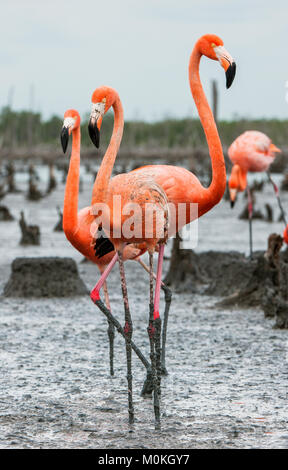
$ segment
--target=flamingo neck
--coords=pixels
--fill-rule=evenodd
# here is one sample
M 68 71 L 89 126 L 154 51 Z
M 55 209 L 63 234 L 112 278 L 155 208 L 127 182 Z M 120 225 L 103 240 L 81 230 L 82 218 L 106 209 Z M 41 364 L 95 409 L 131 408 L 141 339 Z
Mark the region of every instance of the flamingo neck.
M 247 185 L 247 170 L 242 169 L 238 164 L 234 164 L 236 165 L 233 165 L 229 181 L 229 187 L 237 189 L 239 191 L 243 191 L 246 189 Z
M 67 177 L 66 182 L 64 201 L 63 216 L 63 229 L 67 237 L 67 238 L 71 238 L 77 229 L 78 221 L 78 201 L 79 185 L 80 163 L 80 147 L 81 139 L 80 126 L 72 131 L 72 148 L 71 155 Z
M 117 97 L 113 105 L 114 115 L 114 124 L 113 131 L 109 145 L 104 156 L 95 181 L 92 194 L 92 204 L 101 202 L 105 202 L 105 200 L 111 176 L 115 161 L 120 145 L 123 133 L 124 123 L 124 119 L 123 108 L 119 97 Z
M 199 207 L 201 214 L 206 212 L 220 201 L 225 191 L 226 183 L 226 174 L 225 163 L 221 143 L 214 118 L 201 84 L 199 69 L 200 60 L 202 55 L 197 44 L 196 44 L 191 55 L 189 65 L 189 79 L 191 92 L 197 108 L 201 123 L 205 133 L 212 165 L 212 181 L 209 187 L 205 189 L 203 197 L 201 199 L 201 208 Z

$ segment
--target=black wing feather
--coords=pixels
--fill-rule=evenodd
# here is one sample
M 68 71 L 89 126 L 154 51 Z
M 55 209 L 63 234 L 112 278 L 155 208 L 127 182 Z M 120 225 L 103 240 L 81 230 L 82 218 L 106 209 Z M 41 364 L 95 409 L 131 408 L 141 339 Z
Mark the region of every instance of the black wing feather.
M 94 246 L 95 252 L 95 256 L 100 259 L 100 258 L 113 251 L 114 251 L 114 246 L 112 242 L 105 236 L 103 236 L 103 232 L 102 227 L 99 226 L 98 228 L 96 241 Z

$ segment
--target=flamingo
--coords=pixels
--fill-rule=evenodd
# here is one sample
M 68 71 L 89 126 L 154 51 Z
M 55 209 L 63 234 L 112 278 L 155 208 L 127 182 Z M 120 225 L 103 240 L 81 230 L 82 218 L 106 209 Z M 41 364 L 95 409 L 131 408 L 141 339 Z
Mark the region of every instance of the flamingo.
M 198 216 L 202 216 L 220 201 L 224 193 L 226 184 L 226 172 L 222 148 L 215 121 L 202 87 L 199 74 L 200 59 L 202 55 L 219 62 L 226 72 L 226 87 L 230 88 L 236 72 L 236 64 L 223 45 L 223 41 L 217 36 L 208 34 L 200 38 L 196 43 L 190 57 L 189 68 L 189 79 L 191 91 L 204 129 L 211 157 L 213 178 L 209 188 L 204 188 L 194 174 L 183 168 L 169 165 L 150 165 L 110 178 L 121 140 L 124 124 L 123 109 L 118 93 L 110 87 L 99 87 L 92 95 L 92 109 L 88 127 L 91 140 L 98 147 L 102 119 L 112 105 L 114 112 L 114 128 L 110 143 L 101 164 L 93 189 L 92 205 L 101 205 L 104 234 L 108 234 L 112 244 L 110 249 L 116 249 L 117 253 L 90 294 L 92 301 L 104 312 L 105 307 L 100 298 L 100 290 L 117 260 L 119 260 L 125 310 L 125 315 L 126 346 L 128 351 L 132 333 L 132 320 L 129 312 L 127 290 L 122 259 L 122 250 L 126 243 L 145 243 L 149 254 L 150 280 L 150 312 L 148 326 L 152 367 L 153 371 L 155 428 L 160 428 L 159 387 L 159 332 L 161 328 L 161 322 L 159 314 L 159 300 L 164 249 L 167 238 L 167 225 L 169 229 L 169 204 L 175 206 L 174 233 Z M 132 236 L 127 239 L 122 229 L 128 217 L 113 208 L 113 199 L 116 195 L 121 198 L 122 205 L 137 202 L 143 210 L 137 221 L 141 233 L 145 232 L 145 204 L 143 208 L 143 199 L 154 204 L 163 217 L 163 238 L 156 237 L 154 231 L 150 238 Z M 127 357 L 129 417 L 133 423 L 132 381 L 130 356 L 128 352 Z M 158 260 L 154 304 L 152 309 L 153 289 L 152 277 L 153 261 L 153 252 L 158 248 Z M 183 225 L 178 221 L 178 203 L 185 204 L 186 219 Z M 190 204 L 198 204 L 198 215 L 191 216 Z M 113 236 L 115 227 L 119 233 L 118 237 Z M 156 362 L 155 358 L 154 345 L 156 350 Z
M 70 109 L 65 112 L 63 125 L 61 133 L 61 142 L 64 154 L 66 152 L 68 144 L 69 136 L 72 132 L 72 149 L 68 173 L 66 183 L 63 214 L 63 229 L 67 238 L 72 245 L 87 258 L 97 265 L 101 274 L 104 272 L 105 268 L 112 260 L 116 252 L 112 251 L 98 258 L 95 246 L 97 236 L 100 241 L 100 232 L 99 228 L 95 222 L 94 216 L 91 216 L 91 207 L 84 207 L 78 214 L 78 204 L 80 161 L 80 144 L 81 140 L 80 129 L 81 118 L 78 112 L 74 109 Z M 106 307 L 105 313 L 108 321 L 108 333 L 110 353 L 110 374 L 114 375 L 113 353 L 114 349 L 114 332 L 115 326 L 120 333 L 125 338 L 124 330 L 111 313 L 110 303 L 107 285 L 105 280 L 103 287 Z M 161 286 L 165 293 L 165 311 L 164 315 L 166 328 L 163 329 L 162 340 L 162 355 L 161 357 L 163 373 L 167 373 L 165 365 L 165 352 L 166 334 L 171 296 L 171 291 L 163 282 Z M 139 256 L 146 250 L 131 244 L 124 247 L 123 260 L 136 260 L 149 273 L 149 269 Z M 132 347 L 135 352 L 147 370 L 147 378 L 144 384 L 142 392 L 143 395 L 151 393 L 151 368 L 150 364 L 143 355 L 137 346 L 132 341 Z M 104 239 L 99 242 L 102 249 L 108 241 Z
M 247 172 L 256 172 L 267 171 L 268 179 L 272 185 L 278 202 L 283 220 L 285 224 L 286 218 L 280 199 L 278 187 L 272 179 L 269 170 L 270 165 L 273 163 L 276 153 L 281 152 L 281 150 L 273 144 L 270 138 L 262 132 L 249 130 L 238 136 L 228 149 L 228 155 L 233 164 L 229 184 L 230 199 L 232 209 L 235 203 L 237 193 L 247 189 L 248 203 L 249 225 L 250 257 L 252 258 L 253 254 L 252 235 L 252 227 L 253 205 L 251 192 L 247 182 Z
M 287 224 L 284 230 L 283 235 L 284 242 L 288 245 L 288 226 Z

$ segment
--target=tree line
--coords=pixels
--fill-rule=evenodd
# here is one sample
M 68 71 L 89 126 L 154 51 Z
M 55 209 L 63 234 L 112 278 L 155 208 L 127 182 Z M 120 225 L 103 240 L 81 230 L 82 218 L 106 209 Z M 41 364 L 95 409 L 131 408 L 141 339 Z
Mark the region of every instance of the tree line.
M 122 143 L 123 148 L 133 148 L 137 147 L 146 148 L 181 148 L 201 147 L 207 144 L 200 120 L 191 118 L 177 119 L 166 118 L 161 121 L 151 123 L 142 121 L 126 121 Z M 8 107 L 3 107 L 0 114 L 0 149 L 8 149 L 17 147 L 34 148 L 42 144 L 54 146 L 59 146 L 59 137 L 63 122 L 63 118 L 55 115 L 44 121 L 40 113 L 28 111 L 15 111 Z M 260 119 L 254 120 L 241 118 L 229 121 L 218 121 L 218 129 L 223 146 L 227 148 L 237 136 L 246 130 L 250 129 L 262 131 L 270 137 L 277 146 L 286 146 L 288 141 L 288 120 L 270 119 Z M 109 112 L 103 121 L 101 132 L 101 142 L 103 146 L 107 145 L 110 139 L 113 127 L 113 113 Z M 87 129 L 89 114 L 84 117 L 81 126 L 82 144 L 85 148 L 91 145 Z

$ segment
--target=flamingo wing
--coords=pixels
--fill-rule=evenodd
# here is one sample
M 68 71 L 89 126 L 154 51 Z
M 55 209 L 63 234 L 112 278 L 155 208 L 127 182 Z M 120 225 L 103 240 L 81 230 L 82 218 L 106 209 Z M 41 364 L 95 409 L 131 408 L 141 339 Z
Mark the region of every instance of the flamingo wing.
M 99 259 L 106 255 L 110 253 L 115 250 L 113 243 L 106 236 L 102 229 L 102 226 L 99 225 L 97 232 L 97 235 L 95 245 L 94 243 L 95 257 Z

